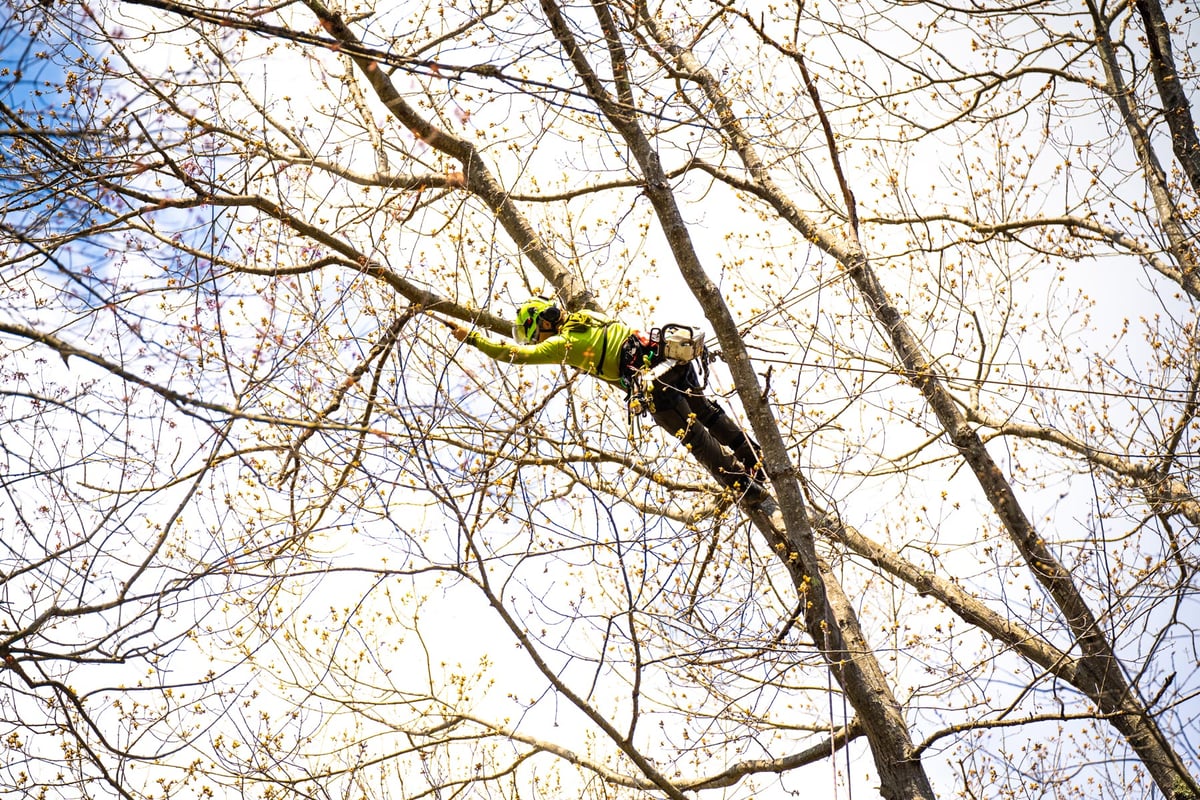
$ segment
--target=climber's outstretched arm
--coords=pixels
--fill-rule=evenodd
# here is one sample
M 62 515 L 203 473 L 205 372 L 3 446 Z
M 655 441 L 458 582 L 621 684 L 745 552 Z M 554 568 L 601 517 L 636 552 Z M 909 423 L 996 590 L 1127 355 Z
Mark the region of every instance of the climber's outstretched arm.
M 524 345 L 493 340 L 474 330 L 469 330 L 460 326 L 454 326 L 451 330 L 453 337 L 476 348 L 496 361 L 518 364 L 558 364 L 569 363 L 568 358 L 570 343 L 564 336 L 552 336 L 537 344 Z

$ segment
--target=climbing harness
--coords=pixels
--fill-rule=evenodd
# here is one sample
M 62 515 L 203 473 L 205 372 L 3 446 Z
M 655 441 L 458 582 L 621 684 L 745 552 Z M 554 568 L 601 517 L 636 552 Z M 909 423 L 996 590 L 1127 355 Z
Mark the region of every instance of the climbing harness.
M 621 382 L 626 390 L 630 420 L 654 411 L 653 386 L 675 368 L 695 362 L 698 367 L 699 388 L 706 387 L 708 379 L 708 363 L 712 357 L 705 348 L 705 334 L 694 327 L 675 323 L 669 323 L 648 332 L 634 332 L 623 345 L 621 352 Z

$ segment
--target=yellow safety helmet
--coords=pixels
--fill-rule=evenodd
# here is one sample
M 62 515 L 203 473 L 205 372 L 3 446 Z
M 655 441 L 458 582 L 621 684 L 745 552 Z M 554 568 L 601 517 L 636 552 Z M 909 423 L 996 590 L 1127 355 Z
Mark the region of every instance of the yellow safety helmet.
M 519 307 L 513 332 L 513 338 L 523 344 L 536 343 L 540 324 L 543 319 L 556 327 L 561 320 L 562 312 L 553 302 L 550 298 L 539 295 L 527 300 Z

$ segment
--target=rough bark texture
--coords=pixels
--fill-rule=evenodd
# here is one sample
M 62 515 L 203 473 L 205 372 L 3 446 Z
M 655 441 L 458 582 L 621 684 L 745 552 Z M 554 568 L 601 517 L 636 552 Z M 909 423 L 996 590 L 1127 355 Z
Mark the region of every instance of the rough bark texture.
M 1135 5 L 1145 28 L 1150 56 L 1149 64 L 1163 105 L 1163 111 L 1171 133 L 1173 150 L 1194 192 L 1200 196 L 1200 138 L 1197 134 L 1188 99 L 1176 69 L 1169 27 L 1160 0 L 1136 0 Z
M 1175 265 L 1166 276 L 1178 283 L 1193 299 L 1200 299 L 1200 275 L 1197 271 L 1196 254 L 1191 232 L 1180 218 L 1180 212 L 1168 184 L 1167 174 L 1153 146 L 1148 129 L 1133 101 L 1134 93 L 1130 91 L 1122 74 L 1118 45 L 1111 39 L 1108 21 L 1094 3 L 1089 3 L 1095 27 L 1096 40 L 1107 79 L 1105 91 L 1120 115 L 1132 142 L 1158 216 L 1158 220 L 1166 236 L 1169 254 Z M 1159 40 L 1152 51 L 1152 69 L 1159 79 L 1159 72 L 1167 69 L 1164 57 L 1170 53 L 1161 49 L 1163 43 Z M 1155 23 L 1152 12 L 1147 32 L 1152 40 L 1163 33 L 1163 24 Z M 1163 98 L 1165 103 L 1178 102 L 1178 92 L 1167 86 L 1169 96 Z M 1168 113 L 1179 124 L 1180 116 L 1177 109 Z M 1186 145 L 1183 154 L 1188 155 Z
M 840 587 L 819 562 L 796 474 L 777 426 L 762 397 L 762 390 L 735 322 L 718 289 L 706 273 L 671 190 L 669 179 L 657 154 L 629 113 L 628 90 L 623 71 L 624 56 L 605 5 L 599 0 L 594 3 L 606 36 L 617 85 L 617 98 L 610 96 L 575 42 L 570 29 L 554 0 L 542 0 L 541 5 L 553 31 L 590 94 L 622 137 L 642 173 L 645 191 L 682 275 L 712 326 L 732 373 L 739 394 L 763 450 L 765 465 L 783 510 L 784 530 L 779 530 L 759 512 L 754 521 L 771 546 L 788 567 L 800 596 L 805 599 L 805 624 L 846 693 L 863 726 L 881 782 L 881 790 L 885 798 L 934 798 L 932 787 L 919 760 L 913 759 L 913 745 L 901 710 L 882 671 L 864 637 L 852 607 Z
M 1146 765 L 1165 797 L 1173 797 L 1182 789 L 1196 793 L 1196 783 L 1171 748 L 1125 676 L 1101 626 L 1074 583 L 1070 572 L 1055 556 L 1024 511 L 1012 487 L 923 354 L 921 346 L 889 299 L 865 260 L 861 258 L 849 268 L 852 277 L 875 316 L 888 332 L 897 357 L 910 381 L 921 391 L 950 441 L 970 467 L 986 497 L 1031 571 L 1053 600 L 1081 652 L 1076 684 L 1119 729 Z

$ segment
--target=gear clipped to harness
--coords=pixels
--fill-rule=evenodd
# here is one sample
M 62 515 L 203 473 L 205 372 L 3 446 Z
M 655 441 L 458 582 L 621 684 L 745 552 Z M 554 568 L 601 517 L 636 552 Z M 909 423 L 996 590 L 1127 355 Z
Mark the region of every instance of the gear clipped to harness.
M 704 333 L 690 326 L 671 323 L 661 327 L 661 337 L 663 357 L 668 360 L 684 363 L 697 359 L 702 359 L 705 354 L 705 337 Z
M 648 412 L 654 414 L 654 384 L 672 371 L 687 364 L 697 368 L 698 388 L 707 385 L 709 356 L 705 347 L 705 334 L 698 329 L 687 325 L 669 323 L 651 331 L 636 357 L 642 365 L 634 370 L 634 375 L 627 385 L 629 410 L 631 419 Z
M 694 363 L 701 388 L 706 387 L 708 382 L 708 364 L 715 356 L 706 349 L 705 334 L 697 328 L 681 324 L 667 323 L 657 332 L 661 343 L 663 363 L 655 377 L 680 364 Z

